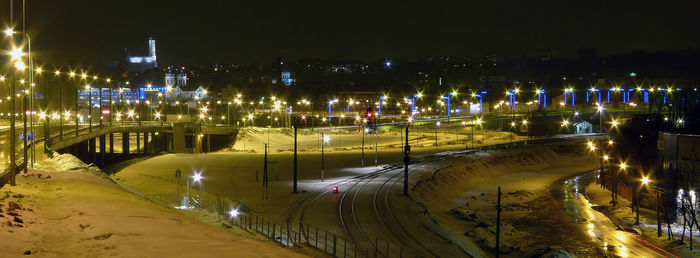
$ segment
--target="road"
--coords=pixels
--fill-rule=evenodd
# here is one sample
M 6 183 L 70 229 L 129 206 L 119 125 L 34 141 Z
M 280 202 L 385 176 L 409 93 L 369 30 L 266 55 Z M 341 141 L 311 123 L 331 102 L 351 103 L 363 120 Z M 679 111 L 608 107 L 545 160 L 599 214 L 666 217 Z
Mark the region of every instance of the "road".
M 585 174 L 577 176 L 561 182 L 560 186 L 552 189 L 552 195 L 559 200 L 561 207 L 572 220 L 575 227 L 586 235 L 590 237 L 590 241 L 595 245 L 611 256 L 628 257 L 678 257 L 640 238 L 634 233 L 625 231 L 621 229 L 602 213 L 595 210 L 590 202 L 586 199 L 582 190 L 595 181 L 596 172 L 590 172 Z

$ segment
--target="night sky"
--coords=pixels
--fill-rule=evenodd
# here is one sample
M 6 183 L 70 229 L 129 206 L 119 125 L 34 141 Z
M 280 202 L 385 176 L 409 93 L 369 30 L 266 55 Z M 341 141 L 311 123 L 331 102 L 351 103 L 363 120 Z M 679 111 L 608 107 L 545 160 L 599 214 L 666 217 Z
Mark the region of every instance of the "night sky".
M 554 49 L 560 56 L 573 57 L 579 47 L 595 47 L 601 55 L 639 50 L 678 50 L 700 46 L 700 4 L 695 1 L 597 1 L 539 1 L 536 6 L 532 1 L 479 1 L 457 4 L 434 1 L 183 1 L 176 0 L 162 1 L 145 0 L 128 1 L 28 0 L 28 24 L 37 63 L 54 64 L 100 64 L 119 59 L 127 48 L 136 55 L 146 54 L 146 38 L 152 35 L 157 38 L 159 64 L 196 64 L 268 62 L 276 57 L 368 60 L 393 59 L 412 59 L 442 55 L 480 55 L 494 53 L 511 56 L 536 55 L 543 49 Z M 0 9 L 4 23 L 8 24 L 10 3 L 6 0 Z

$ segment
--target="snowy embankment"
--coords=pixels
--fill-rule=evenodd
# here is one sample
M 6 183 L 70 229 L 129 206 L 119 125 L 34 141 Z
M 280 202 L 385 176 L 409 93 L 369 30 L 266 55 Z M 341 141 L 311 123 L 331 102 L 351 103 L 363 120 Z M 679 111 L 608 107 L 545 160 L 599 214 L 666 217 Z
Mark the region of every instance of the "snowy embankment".
M 97 168 L 89 166 L 69 154 L 57 155 L 53 158 L 41 160 L 36 168 L 18 176 L 16 186 L 5 185 L 0 190 L 0 238 L 5 239 L 0 246 L 0 252 L 5 256 L 19 256 L 23 254 L 37 254 L 45 256 L 69 257 L 108 256 L 143 257 L 217 257 L 234 255 L 239 256 L 301 256 L 293 251 L 232 233 L 235 229 L 226 230 L 214 227 L 190 218 L 128 192 L 113 182 Z
M 297 131 L 298 152 L 320 152 L 324 136 L 327 141 L 323 143 L 324 151 L 328 152 L 341 151 L 360 151 L 364 145 L 365 151 L 374 149 L 375 145 L 379 150 L 401 150 L 406 136 L 402 134 L 401 127 L 388 126 L 373 130 L 363 135 L 360 127 L 354 128 L 331 129 L 325 128 L 301 129 Z M 292 152 L 294 148 L 294 130 L 289 128 L 264 128 L 251 127 L 240 129 L 233 144 L 226 151 L 242 152 L 263 153 L 265 144 L 268 144 L 268 152 Z M 440 128 L 436 130 L 423 128 L 418 129 L 411 127 L 409 135 L 409 143 L 415 149 L 423 149 L 434 150 L 437 143 L 439 151 L 458 150 L 465 149 L 467 145 L 472 146 L 471 131 L 464 128 Z M 520 136 L 507 132 L 501 132 L 478 130 L 473 134 L 475 147 L 510 142 L 528 140 L 527 136 Z
M 442 227 L 442 236 L 455 242 L 477 244 L 488 253 L 493 253 L 495 246 L 497 189 L 500 185 L 502 189 L 501 240 L 501 252 L 517 256 L 540 255 L 554 249 L 576 249 L 565 241 L 566 233 L 548 229 L 556 226 L 558 217 L 554 214 L 546 214 L 556 206 L 549 191 L 550 185 L 563 178 L 595 168 L 597 163 L 594 157 L 585 150 L 585 144 L 580 142 L 533 146 L 509 151 L 479 152 L 466 157 L 447 160 L 434 164 L 429 171 L 419 176 L 412 188 L 412 196 L 417 203 L 425 209 L 422 214 L 415 214 L 418 219 L 425 216 Z

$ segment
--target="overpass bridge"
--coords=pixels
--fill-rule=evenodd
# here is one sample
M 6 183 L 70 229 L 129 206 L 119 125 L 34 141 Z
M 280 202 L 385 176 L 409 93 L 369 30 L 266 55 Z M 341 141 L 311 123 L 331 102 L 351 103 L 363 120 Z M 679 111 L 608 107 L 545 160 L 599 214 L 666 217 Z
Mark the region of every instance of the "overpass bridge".
M 237 133 L 239 129 L 226 125 L 212 125 L 193 122 L 173 123 L 149 122 L 114 122 L 81 129 L 59 135 L 54 135 L 45 139 L 45 149 L 50 152 L 69 153 L 77 157 L 86 163 L 93 163 L 101 167 L 121 161 L 126 160 L 135 155 L 146 155 L 159 152 L 184 153 L 200 153 L 212 151 L 212 147 L 220 147 L 231 142 Z

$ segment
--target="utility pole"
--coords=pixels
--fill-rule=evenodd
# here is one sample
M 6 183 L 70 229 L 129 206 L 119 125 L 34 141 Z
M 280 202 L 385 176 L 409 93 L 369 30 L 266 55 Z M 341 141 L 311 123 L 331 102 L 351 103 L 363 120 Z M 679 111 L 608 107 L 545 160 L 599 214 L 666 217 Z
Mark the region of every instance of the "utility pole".
M 411 147 L 408 143 L 409 130 L 407 125 L 405 135 L 405 139 L 406 144 L 404 150 L 404 155 L 405 153 L 404 160 L 404 183 L 403 192 L 404 196 L 408 196 L 408 166 L 410 162 L 410 156 L 409 158 L 410 153 L 410 149 Z
M 376 123 L 374 123 L 375 131 L 375 166 L 379 165 L 378 164 L 378 128 Z
M 499 185 L 498 189 L 497 198 L 497 213 L 496 224 L 497 222 L 496 229 L 496 257 L 500 257 L 500 247 L 499 249 L 500 241 L 500 214 L 502 210 L 501 207 L 501 188 Z
M 27 144 L 29 137 L 28 133 L 27 132 L 27 96 L 26 92 L 22 91 L 23 112 L 23 130 L 24 136 L 23 143 L 24 147 L 23 152 L 24 163 L 23 168 L 24 172 L 27 173 L 27 165 L 28 161 Z
M 297 125 L 294 125 L 294 158 L 293 165 L 294 163 L 293 172 L 293 193 L 297 193 L 297 163 Z
M 639 195 L 638 191 L 635 186 L 633 189 L 633 195 L 636 213 L 636 216 L 635 225 L 639 225 L 639 200 L 638 195 Z
M 59 92 L 59 106 L 58 104 L 59 110 L 59 126 L 60 138 L 62 141 L 63 137 L 63 123 L 64 115 L 63 117 L 62 94 L 62 85 L 60 76 L 60 72 L 57 73 Z
M 435 150 L 436 154 L 438 152 L 438 148 L 437 133 L 437 128 L 439 124 L 439 123 L 440 122 L 436 123 L 434 129 L 435 145 Z
M 321 159 L 321 182 L 325 181 L 324 180 L 325 165 L 324 162 L 324 132 L 321 132 L 321 148 L 322 152 Z
M 47 111 L 48 113 L 47 91 L 47 78 L 48 74 L 44 74 L 43 77 L 44 84 L 43 87 L 43 109 Z M 50 114 L 47 113 L 44 118 L 44 135 L 45 139 L 49 139 L 50 137 Z M 47 145 L 45 145 L 44 148 L 44 153 L 47 153 Z
M 660 238 L 661 236 L 661 224 L 659 211 L 660 207 L 660 203 L 659 192 L 657 188 L 656 193 L 656 205 L 657 225 L 657 237 Z
M 266 199 L 267 197 L 268 181 L 267 183 L 268 177 L 268 145 L 266 142 L 264 145 L 264 161 L 263 180 L 262 184 L 263 188 L 263 199 Z
M 78 136 L 79 134 L 79 91 L 78 86 L 76 83 L 75 85 L 76 92 L 75 97 L 75 106 L 76 110 L 75 125 L 75 135 Z
M 364 138 L 366 130 L 364 126 L 362 126 L 361 131 L 362 139 L 361 158 L 361 167 L 364 167 Z
M 16 162 L 16 127 L 15 123 L 16 117 L 15 118 L 16 112 L 16 93 L 15 89 L 16 69 L 12 71 L 12 79 L 10 91 L 9 95 L 11 100 L 11 104 L 10 125 L 10 173 L 11 171 L 10 185 L 15 186 L 15 179 L 17 171 Z

